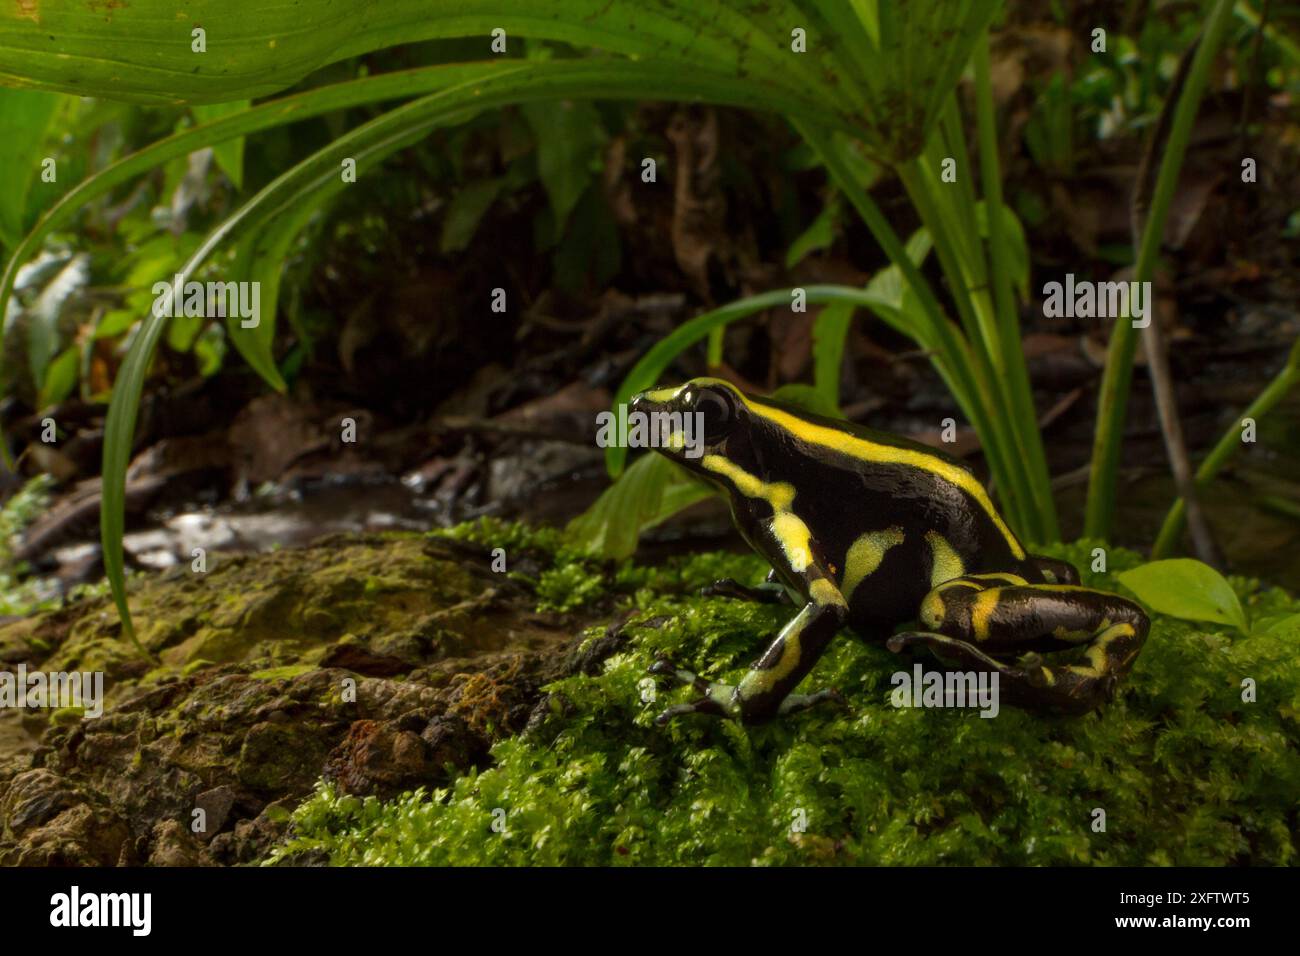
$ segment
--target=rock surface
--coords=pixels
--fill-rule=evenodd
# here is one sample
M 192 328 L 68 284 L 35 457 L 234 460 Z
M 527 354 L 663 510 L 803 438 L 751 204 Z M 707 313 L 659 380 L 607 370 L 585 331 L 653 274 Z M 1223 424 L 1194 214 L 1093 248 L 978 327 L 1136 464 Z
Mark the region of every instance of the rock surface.
M 254 862 L 282 837 L 290 811 L 323 776 L 350 794 L 384 796 L 446 782 L 449 772 L 484 763 L 492 741 L 523 729 L 542 696 L 542 686 L 581 664 L 569 653 L 586 623 L 580 616 L 540 613 L 528 588 L 490 570 L 490 558 L 471 545 L 411 535 L 337 536 L 304 548 L 259 555 L 211 556 L 204 575 L 179 570 L 132 581 L 131 607 L 141 640 L 157 660 L 146 661 L 126 641 L 111 601 L 96 599 L 0 627 L 0 668 L 105 673 L 104 714 L 94 719 L 44 710 L 0 710 L 0 865 L 216 865 Z

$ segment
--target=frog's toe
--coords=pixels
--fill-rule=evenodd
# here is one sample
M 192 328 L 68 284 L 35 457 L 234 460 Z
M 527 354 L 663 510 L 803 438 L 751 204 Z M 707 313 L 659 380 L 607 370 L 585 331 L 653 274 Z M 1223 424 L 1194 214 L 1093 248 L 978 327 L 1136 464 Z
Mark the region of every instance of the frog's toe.
M 708 681 L 691 671 L 678 667 L 661 654 L 650 667 L 649 672 L 658 675 L 665 675 L 682 684 L 690 686 L 702 696 L 690 701 L 669 707 L 654 719 L 657 724 L 663 725 L 675 717 L 692 713 L 700 713 L 726 717 L 734 716 L 731 704 L 735 689 L 732 685 L 720 684 Z
M 676 717 L 691 714 L 706 714 L 721 717 L 727 717 L 731 716 L 726 707 L 713 698 L 707 696 L 669 707 L 655 717 L 655 723 L 661 726 L 666 724 Z
M 885 644 L 895 654 L 916 646 L 927 647 L 945 665 L 966 667 L 976 671 L 997 672 L 1005 677 L 1018 680 L 1025 680 L 1033 670 L 1041 671 L 1041 659 L 1035 654 L 1025 656 L 1021 668 L 1014 668 L 990 656 L 967 642 L 941 634 L 926 632 L 904 632 L 890 637 Z
M 849 703 L 836 688 L 826 688 L 811 694 L 790 694 L 781 703 L 778 712 L 781 716 L 802 711 L 826 703 L 831 703 L 846 711 L 852 711 Z
M 660 655 L 648 669 L 649 673 L 668 676 L 683 684 L 692 686 L 701 693 L 707 693 L 710 683 L 698 676 L 693 672 L 677 666 L 665 656 Z
M 782 586 L 767 583 L 754 587 L 742 583 L 730 578 L 724 578 L 707 585 L 700 589 L 700 595 L 704 597 L 720 597 L 769 604 L 790 603 L 789 597 Z

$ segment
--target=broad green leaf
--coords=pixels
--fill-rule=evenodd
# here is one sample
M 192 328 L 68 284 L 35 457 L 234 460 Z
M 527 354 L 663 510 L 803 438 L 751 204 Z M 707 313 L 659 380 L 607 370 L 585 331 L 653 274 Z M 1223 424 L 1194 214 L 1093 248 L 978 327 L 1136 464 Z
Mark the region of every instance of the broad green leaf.
M 790 54 L 789 27 L 821 4 L 776 0 L 760 5 L 732 0 L 552 0 L 542 5 L 534 0 L 312 0 L 291 4 L 268 4 L 259 0 L 192 0 L 182 10 L 168 0 L 135 0 L 105 11 L 97 5 L 25 0 L 0 6 L 0 82 L 137 101 L 207 103 L 264 97 L 290 86 L 322 66 L 390 46 L 440 38 L 472 37 L 481 39 L 484 59 L 492 55 L 491 32 L 498 27 L 507 32 L 507 57 L 522 53 L 522 38 L 550 39 L 630 57 L 675 64 L 678 69 L 747 77 L 755 85 L 814 91 L 850 110 L 850 104 L 823 75 L 823 58 Z
M 1283 618 L 1271 624 L 1265 632 L 1269 635 L 1284 638 L 1300 638 L 1300 612 Z
M 116 309 L 103 314 L 96 326 L 92 337 L 96 340 L 115 337 L 124 333 L 141 318 L 142 313 L 131 311 L 127 309 Z
M 66 349 L 50 363 L 38 401 L 38 408 L 43 410 L 62 401 L 70 395 L 76 386 L 78 380 L 80 360 L 80 349 L 74 344 Z
M 244 138 L 240 137 L 215 145 L 213 155 L 218 165 L 226 174 L 237 189 L 242 189 L 244 164 Z M 246 111 L 251 105 L 248 100 L 236 100 L 231 102 L 192 106 L 191 111 L 199 123 L 207 123 L 234 114 Z
M 480 222 L 503 188 L 504 179 L 499 177 L 469 183 L 458 190 L 449 203 L 444 217 L 439 250 L 444 254 L 462 251 L 468 246 L 478 228 Z
M 85 253 L 78 253 L 69 260 L 36 298 L 29 309 L 28 342 L 28 355 L 30 371 L 38 389 L 43 389 L 49 364 L 60 349 L 59 323 L 64 307 L 88 282 L 90 277 L 90 256 Z
M 1180 558 L 1152 562 L 1119 574 L 1119 580 L 1145 604 L 1157 612 L 1182 619 L 1230 625 L 1244 632 L 1248 629 L 1247 617 L 1235 593 L 1225 578 L 1208 565 L 1193 559 Z
M 557 103 L 535 103 L 524 106 L 523 111 L 536 137 L 538 152 L 538 173 L 547 192 L 554 216 L 556 237 L 562 232 L 572 211 L 593 175 L 591 164 L 593 156 L 606 139 L 598 112 L 590 102 L 576 101 L 562 101 Z
M 354 160 L 358 176 L 391 154 L 420 139 L 436 126 L 463 120 L 486 108 L 531 97 L 555 96 L 570 73 L 546 63 L 519 67 L 484 80 L 449 89 L 409 102 L 353 130 L 273 180 L 207 236 L 179 273 L 184 284 L 217 248 L 237 237 L 253 235 L 273 222 L 288 232 L 296 232 L 309 208 L 324 203 L 346 185 L 340 173 L 343 159 Z M 119 372 L 105 426 L 101 536 L 106 571 L 126 633 L 137 643 L 126 600 L 122 541 L 125 507 L 125 477 L 143 383 L 168 319 L 150 311 Z M 548 82 L 560 76 L 559 84 Z
M 272 389 L 283 392 L 287 386 L 275 361 L 273 348 L 279 310 L 279 292 L 289 250 L 307 224 L 332 197 L 333 191 L 319 190 L 309 195 L 286 215 L 280 217 L 265 231 L 254 235 L 240 244 L 237 256 L 236 275 L 244 281 L 257 283 L 259 308 L 256 325 L 245 329 L 243 317 L 232 315 L 226 317 L 227 337 L 241 355 Z
M 183 354 L 189 352 L 207 320 L 201 316 L 178 315 L 171 318 L 167 330 L 167 343 L 169 348 L 176 352 Z
M 919 155 L 978 38 L 1000 8 L 1000 0 L 941 0 L 850 3 L 839 0 L 628 0 L 457 0 L 331 0 L 270 5 L 258 0 L 192 0 L 183 11 L 167 0 L 136 0 L 104 11 L 97 5 L 23 0 L 0 6 L 0 82 L 117 99 L 173 103 L 209 103 L 265 97 L 290 86 L 324 65 L 397 44 L 452 37 L 479 38 L 488 57 L 494 28 L 506 31 L 508 57 L 522 52 L 521 38 L 561 41 L 610 54 L 607 72 L 613 77 L 630 61 L 657 64 L 706 88 L 710 77 L 742 81 L 756 91 L 786 93 L 804 104 L 790 114 L 810 123 L 829 111 L 837 118 L 833 125 L 855 127 L 874 155 L 894 164 Z M 805 31 L 807 52 L 793 50 L 792 27 Z
M 835 230 L 839 215 L 839 203 L 833 200 L 826 204 L 810 226 L 792 243 L 786 255 L 785 263 L 786 269 L 791 269 L 813 252 L 830 248 L 835 238 Z
M 692 479 L 677 465 L 661 455 L 651 452 L 642 456 L 598 498 L 592 507 L 569 523 L 565 533 L 573 542 L 591 554 L 613 559 L 628 557 L 635 551 L 641 532 L 713 493 L 707 485 Z
M 194 345 L 194 354 L 199 366 L 199 373 L 206 378 L 210 377 L 220 370 L 223 364 L 226 351 L 226 333 L 218 326 L 213 324 L 206 327 Z
M 28 227 L 29 196 L 35 183 L 47 190 L 66 191 L 66 185 L 40 182 L 44 156 L 40 154 L 50 126 L 64 98 L 56 94 L 29 90 L 0 89 L 0 183 L 4 191 L 4 200 L 0 204 L 0 246 L 14 248 Z
M 772 394 L 772 398 L 792 404 L 812 414 L 830 418 L 841 418 L 836 402 L 828 402 L 817 388 L 801 383 L 790 383 L 780 387 Z
M 760 110 L 810 110 L 827 122 L 837 123 L 815 104 L 803 104 L 777 91 L 768 91 L 739 79 L 687 73 L 645 63 L 620 63 L 616 73 L 600 61 L 557 61 L 522 64 L 517 60 L 485 63 L 443 65 L 354 80 L 275 100 L 171 136 L 119 160 L 77 185 L 52 207 L 13 251 L 0 282 L 0 315 L 4 314 L 19 269 L 39 252 L 41 245 L 54 231 L 69 224 L 88 202 L 175 158 L 246 135 L 358 105 L 393 100 L 440 90 L 486 108 L 516 103 L 576 97 L 635 99 L 659 96 L 682 99 L 699 99 Z

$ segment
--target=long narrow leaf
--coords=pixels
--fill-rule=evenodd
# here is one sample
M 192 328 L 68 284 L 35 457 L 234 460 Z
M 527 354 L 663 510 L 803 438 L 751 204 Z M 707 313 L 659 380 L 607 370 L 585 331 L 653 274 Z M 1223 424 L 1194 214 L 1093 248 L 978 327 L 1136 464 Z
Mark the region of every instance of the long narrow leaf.
M 684 323 L 654 345 L 629 372 L 620 386 L 614 401 L 615 409 L 628 401 L 635 393 L 659 384 L 659 377 L 682 352 L 709 336 L 712 331 L 766 309 L 790 305 L 793 290 L 788 289 L 764 293 L 737 301 L 698 316 Z M 904 335 L 915 335 L 915 330 L 908 327 L 905 317 L 888 298 L 869 291 L 845 286 L 826 285 L 805 287 L 807 302 L 817 304 L 845 303 L 869 308 Z M 605 451 L 607 471 L 616 478 L 621 473 L 628 449 L 610 446 Z

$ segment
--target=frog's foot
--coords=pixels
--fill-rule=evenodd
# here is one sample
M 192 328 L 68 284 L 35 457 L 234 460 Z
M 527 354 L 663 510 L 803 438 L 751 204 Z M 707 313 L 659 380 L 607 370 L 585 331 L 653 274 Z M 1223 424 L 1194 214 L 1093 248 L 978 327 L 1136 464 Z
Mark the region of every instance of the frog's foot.
M 1010 682 L 1009 690 L 1014 693 L 1018 687 L 1043 688 L 1048 686 L 1050 675 L 1043 666 L 1041 656 L 1036 653 L 1025 654 L 1015 666 L 995 659 L 967 642 L 933 632 L 905 632 L 890 636 L 886 645 L 891 652 L 898 653 L 916 646 L 926 646 L 945 664 L 978 672 L 997 673 L 1000 679 Z
M 1122 623 L 1108 628 L 1091 646 L 1086 665 L 1046 666 L 1038 653 L 1027 653 L 1014 665 L 999 661 L 961 640 L 934 633 L 911 632 L 895 635 L 886 643 L 890 650 L 898 652 L 915 645 L 927 646 L 945 664 L 978 672 L 996 672 L 999 676 L 998 693 L 1009 703 L 1036 710 L 1075 715 L 1087 713 L 1112 697 L 1122 674 L 1126 672 L 1140 645 L 1130 624 Z
M 699 594 L 706 597 L 725 597 L 740 600 L 771 604 L 790 603 L 789 595 L 781 585 L 769 581 L 757 586 L 749 586 L 730 578 L 724 578 L 702 588 Z
M 739 716 L 733 703 L 735 696 L 735 686 L 707 681 L 691 671 L 678 667 L 665 657 L 659 657 L 649 669 L 652 674 L 669 676 L 680 683 L 692 686 L 701 696 L 697 699 L 669 707 L 655 718 L 655 722 L 661 726 L 675 717 L 691 713 L 700 713 L 733 718 Z
M 666 658 L 661 657 L 648 669 L 652 674 L 667 675 L 681 683 L 691 686 L 702 695 L 697 699 L 669 707 L 655 718 L 656 723 L 662 725 L 681 715 L 695 713 L 707 714 L 738 720 L 748 724 L 760 723 L 775 717 L 800 712 L 826 702 L 834 702 L 847 709 L 848 705 L 837 689 L 829 688 L 809 694 L 789 694 L 779 700 L 774 708 L 766 705 L 766 700 L 747 700 L 735 685 L 707 681 L 690 671 L 676 666 Z

